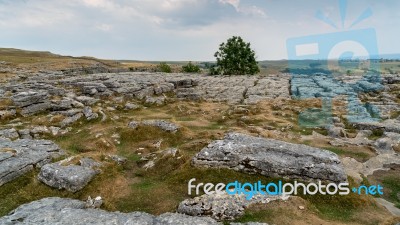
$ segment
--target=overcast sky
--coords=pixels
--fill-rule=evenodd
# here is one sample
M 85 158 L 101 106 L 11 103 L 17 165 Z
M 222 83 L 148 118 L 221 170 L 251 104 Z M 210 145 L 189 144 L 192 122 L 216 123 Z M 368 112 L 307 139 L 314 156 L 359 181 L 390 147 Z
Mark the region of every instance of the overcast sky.
M 270 59 L 287 59 L 286 40 L 290 38 L 368 28 L 376 29 L 379 52 L 383 54 L 400 53 L 400 0 L 348 0 L 346 16 L 342 27 L 339 1 L 335 0 L 184 0 L 21 0 L 0 0 L 0 47 L 8 47 L 33 50 L 44 50 L 59 54 L 78 56 L 92 56 L 109 59 L 156 60 L 190 60 L 194 61 L 213 60 L 213 55 L 221 42 L 234 35 L 239 35 L 252 44 L 259 60 Z M 369 7 L 373 15 L 350 28 L 351 24 Z M 320 20 L 315 16 L 318 10 L 320 17 L 327 17 L 336 27 Z

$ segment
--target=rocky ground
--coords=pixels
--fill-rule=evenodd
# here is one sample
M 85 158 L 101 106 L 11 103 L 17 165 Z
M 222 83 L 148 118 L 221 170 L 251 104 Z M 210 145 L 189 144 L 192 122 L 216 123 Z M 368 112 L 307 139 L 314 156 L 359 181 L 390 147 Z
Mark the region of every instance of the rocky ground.
M 261 197 L 248 202 L 241 196 L 187 196 L 187 182 L 195 177 L 199 182 L 272 181 L 279 178 L 304 181 L 319 180 L 338 182 L 347 180 L 352 184 L 367 184 L 378 182 L 385 187 L 384 199 L 400 207 L 399 169 L 400 161 L 400 75 L 384 73 L 379 79 L 369 76 L 362 78 L 280 74 L 264 76 L 209 76 L 202 74 L 170 74 L 143 72 L 128 72 L 124 69 L 111 69 L 103 64 L 96 64 L 92 67 L 45 70 L 27 69 L 19 73 L 10 65 L 6 69 L 14 71 L 14 75 L 0 83 L 0 210 L 0 224 L 97 224 L 103 222 L 117 224 L 220 224 L 224 223 L 263 224 L 392 224 L 399 220 L 394 215 L 372 197 L 352 194 L 340 197 L 316 196 L 301 196 L 284 199 L 277 198 L 267 202 Z

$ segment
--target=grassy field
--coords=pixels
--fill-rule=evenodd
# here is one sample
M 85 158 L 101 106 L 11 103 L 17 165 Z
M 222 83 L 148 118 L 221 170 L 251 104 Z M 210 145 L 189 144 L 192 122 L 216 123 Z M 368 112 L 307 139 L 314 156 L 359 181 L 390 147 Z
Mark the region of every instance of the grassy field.
M 127 212 L 136 211 L 144 211 L 154 214 L 175 211 L 178 204 L 183 200 L 190 197 L 187 193 L 187 182 L 194 177 L 200 182 L 227 183 L 236 180 L 243 182 L 254 182 L 260 180 L 266 183 L 277 179 L 256 175 L 251 175 L 225 169 L 194 168 L 190 162 L 192 157 L 212 140 L 221 139 L 227 130 L 236 131 L 297 143 L 299 142 L 300 129 L 293 118 L 296 114 L 295 109 L 305 104 L 309 107 L 310 103 L 290 100 L 284 103 L 277 100 L 250 107 L 246 112 L 234 113 L 232 106 L 219 103 L 170 101 L 167 105 L 149 107 L 133 111 L 119 111 L 109 112 L 109 119 L 103 122 L 99 119 L 89 122 L 81 120 L 73 126 L 73 130 L 63 137 L 44 136 L 44 138 L 53 140 L 70 155 L 79 158 L 84 156 L 93 158 L 102 162 L 104 166 L 101 173 L 84 189 L 75 193 L 56 190 L 43 184 L 36 179 L 38 171 L 31 172 L 12 182 L 0 187 L 0 215 L 4 215 L 19 205 L 31 201 L 50 196 L 70 197 L 84 200 L 89 196 L 102 196 L 105 201 L 103 208 L 107 210 Z M 286 202 L 280 201 L 272 204 L 258 205 L 247 210 L 245 216 L 237 221 L 260 221 L 278 224 L 314 224 L 377 224 L 390 216 L 373 202 L 371 197 L 362 197 L 352 194 L 348 196 L 302 196 Z M 174 134 L 151 127 L 140 126 L 136 129 L 127 128 L 127 124 L 132 120 L 138 121 L 156 118 L 169 120 L 179 125 L 182 129 Z M 155 166 L 149 169 L 142 168 L 148 160 L 142 159 L 169 148 L 178 148 L 178 156 L 158 157 L 154 159 Z M 333 151 L 340 155 L 366 157 L 367 153 L 358 155 L 348 150 L 338 149 L 330 149 L 328 143 L 307 143 L 311 145 L 317 145 Z M 38 125 L 49 125 L 45 114 L 21 119 L 23 123 L 27 122 Z M 293 125 L 283 133 L 272 130 L 253 130 L 254 124 L 272 126 L 277 130 Z M 108 154 L 117 154 L 127 158 L 127 164 L 119 165 L 109 159 Z M 283 109 L 278 109 L 285 114 L 276 114 L 275 105 L 288 105 Z M 241 117 L 245 115 L 252 119 L 243 124 Z M 298 205 L 306 206 L 306 210 L 298 211 Z M 159 148 L 154 144 L 162 139 Z M 119 134 L 118 143 L 115 138 L 114 134 Z M 118 115 L 118 120 L 110 119 Z M 282 213 L 288 216 L 281 217 Z

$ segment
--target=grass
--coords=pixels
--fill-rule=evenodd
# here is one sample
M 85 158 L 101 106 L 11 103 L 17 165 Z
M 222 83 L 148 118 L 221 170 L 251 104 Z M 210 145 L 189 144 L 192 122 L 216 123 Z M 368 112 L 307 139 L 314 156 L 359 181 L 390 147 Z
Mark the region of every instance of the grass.
M 106 200 L 102 208 L 109 210 L 116 210 L 114 201 L 120 197 L 122 193 L 126 192 L 127 188 L 123 184 L 125 183 L 120 181 L 124 175 L 123 168 L 120 166 L 108 166 L 102 168 L 103 172 L 95 176 L 93 180 L 83 189 L 75 193 L 73 193 L 63 190 L 52 188 L 40 182 L 37 178 L 38 170 L 31 171 L 10 182 L 3 185 L 0 189 L 0 198 L 2 199 L 0 202 L 0 217 L 5 215 L 20 205 L 47 197 L 56 197 L 71 198 L 83 200 L 86 200 L 88 196 L 101 196 Z
M 294 126 L 294 129 L 293 127 L 292 132 L 297 133 L 301 135 L 312 135 L 313 131 L 314 131 L 320 134 L 325 136 L 329 134 L 328 133 L 326 129 L 318 128 L 312 128 L 302 127 Z
M 104 209 L 123 212 L 142 211 L 154 214 L 175 211 L 177 206 L 181 201 L 190 197 L 187 192 L 187 182 L 194 177 L 198 180 L 194 183 L 227 183 L 237 180 L 241 182 L 255 182 L 260 180 L 264 183 L 277 182 L 277 178 L 270 178 L 260 175 L 254 175 L 242 173 L 226 169 L 218 169 L 196 168 L 190 165 L 192 157 L 212 140 L 221 138 L 226 130 L 248 131 L 246 126 L 238 127 L 237 120 L 243 115 L 239 114 L 221 119 L 228 109 L 222 105 L 203 103 L 183 103 L 180 111 L 174 103 L 163 106 L 147 108 L 132 112 L 124 111 L 116 111 L 112 113 L 119 116 L 121 120 L 100 122 L 100 119 L 91 122 L 79 121 L 72 126 L 72 131 L 61 137 L 47 137 L 53 140 L 72 155 L 85 156 L 92 156 L 105 164 L 101 174 L 97 175 L 90 184 L 78 193 L 70 193 L 50 188 L 36 180 L 37 171 L 25 175 L 5 185 L 0 188 L 0 214 L 3 215 L 21 204 L 45 197 L 52 196 L 68 197 L 84 200 L 89 196 L 102 196 L 104 200 Z M 314 214 L 327 219 L 336 221 L 350 221 L 359 210 L 357 206 L 366 202 L 362 199 L 358 199 L 353 196 L 334 199 L 321 196 L 307 198 L 314 210 Z M 133 120 L 166 118 L 179 124 L 182 128 L 175 134 L 163 131 L 157 128 L 148 126 L 140 126 L 136 129 L 127 128 L 127 122 Z M 284 214 L 296 221 L 297 217 L 288 210 L 265 208 L 261 210 L 248 210 L 244 216 L 239 221 L 243 222 L 250 221 L 270 222 L 270 216 Z M 155 161 L 155 167 L 146 170 L 141 167 L 146 162 L 140 159 L 147 153 L 152 153 L 176 146 L 179 150 L 179 157 L 163 157 L 159 155 L 155 158 L 149 159 Z M 268 110 L 260 110 L 249 115 L 255 123 L 272 122 Z M 115 154 L 127 157 L 127 162 L 123 165 L 118 165 L 107 158 L 107 154 Z M 280 117 L 274 125 L 287 124 L 287 118 Z M 351 152 L 341 149 L 332 149 L 341 154 L 351 154 Z M 120 135 L 119 144 L 113 140 L 112 135 L 116 133 Z M 154 147 L 154 142 L 163 140 L 160 148 Z M 97 138 L 93 137 L 99 133 L 103 135 Z M 307 132 L 311 133 L 312 129 L 306 128 Z M 20 194 L 14 195 L 15 189 Z M 317 130 L 323 132 L 322 128 Z M 200 121 L 196 119 L 201 117 Z
M 32 171 L 2 186 L 0 190 L 0 198 L 2 199 L 0 203 L 0 216 L 4 216 L 13 209 L 22 204 L 36 200 L 46 197 L 52 196 L 67 197 L 73 197 L 77 198 L 81 197 L 79 193 L 75 194 L 70 193 L 65 191 L 60 191 L 56 189 L 51 188 L 43 184 L 36 179 L 36 175 L 39 171 Z
M 362 161 L 363 161 L 367 160 L 370 156 L 366 153 L 362 152 L 355 152 L 336 147 L 325 147 L 323 148 L 329 151 L 330 151 L 342 156 L 347 156 L 352 157 L 358 159 L 362 159 Z
M 188 196 L 187 184 L 190 179 L 196 178 L 196 183 L 206 183 L 210 182 L 215 184 L 220 182 L 227 183 L 237 180 L 241 182 L 249 181 L 250 182 L 254 182 L 261 180 L 264 182 L 276 181 L 277 180 L 258 175 L 250 175 L 226 169 L 217 169 L 195 168 L 191 166 L 186 160 L 181 160 L 169 159 L 156 165 L 155 168 L 142 172 L 140 182 L 131 185 L 131 194 L 124 199 L 120 200 L 117 205 L 118 209 L 124 212 L 128 212 L 136 210 L 140 210 L 154 214 L 159 214 L 170 211 L 174 211 L 179 203 L 183 200 L 192 196 Z
M 370 197 L 356 195 L 356 193 L 344 196 L 336 195 L 332 196 L 326 195 L 314 195 L 300 196 L 302 199 L 294 197 L 286 203 L 277 201 L 264 205 L 261 204 L 251 207 L 245 211 L 245 215 L 234 222 L 239 222 L 262 221 L 271 224 L 293 224 L 293 221 L 303 221 L 304 217 L 308 217 L 308 223 L 313 224 L 318 222 L 311 223 L 312 217 L 318 217 L 324 220 L 331 221 L 335 221 L 341 224 L 354 222 L 359 220 L 357 217 L 361 212 L 367 208 L 370 210 L 376 210 L 376 205 L 372 202 Z M 299 211 L 298 206 L 302 205 L 308 208 L 304 211 Z M 282 215 L 286 215 L 283 218 Z M 363 222 L 362 224 L 368 224 Z
M 261 221 L 266 221 L 271 220 L 271 218 L 275 217 L 275 216 L 280 214 L 279 210 L 274 209 L 272 208 L 268 208 L 270 209 L 258 210 L 247 210 L 243 216 L 244 217 L 238 218 L 240 219 L 235 220 L 235 222 L 244 223 L 248 222 Z M 288 216 L 287 214 L 284 216 Z
M 384 186 L 385 190 L 390 190 L 388 197 L 389 200 L 394 203 L 397 208 L 400 208 L 400 197 L 398 196 L 400 192 L 400 179 L 399 177 L 391 176 L 389 177 L 385 177 L 382 182 L 383 186 Z
M 348 222 L 354 219 L 353 217 L 357 212 L 362 211 L 363 207 L 371 206 L 374 207 L 374 203 L 367 197 L 358 195 L 358 194 L 351 193 L 348 195 L 319 195 L 321 194 L 314 195 L 300 196 L 309 202 L 317 211 L 317 212 L 321 217 L 329 220 L 344 221 Z
M 372 134 L 367 138 L 371 140 L 376 140 L 382 137 L 384 133 L 384 130 L 382 129 L 374 129 L 373 131 L 372 129 Z
M 391 111 L 390 117 L 391 119 L 395 119 L 399 117 L 400 115 L 400 111 L 393 111 L 392 113 Z

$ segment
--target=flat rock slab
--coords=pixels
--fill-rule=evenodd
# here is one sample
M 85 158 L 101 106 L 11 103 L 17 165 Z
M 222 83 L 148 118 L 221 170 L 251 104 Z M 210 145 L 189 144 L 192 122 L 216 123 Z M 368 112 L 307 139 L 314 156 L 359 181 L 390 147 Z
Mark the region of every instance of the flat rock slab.
M 64 89 L 78 88 L 80 96 L 74 98 L 85 105 L 91 105 L 95 104 L 99 96 L 108 96 L 115 94 L 147 100 L 150 103 L 161 104 L 163 101 L 163 94 L 171 92 L 175 92 L 178 99 L 203 100 L 218 102 L 239 103 L 254 104 L 264 99 L 285 98 L 290 98 L 290 74 L 284 74 L 271 75 L 266 77 L 256 76 L 213 76 L 198 74 L 189 74 L 175 73 L 171 74 L 142 72 L 126 72 L 122 73 L 109 73 L 77 75 L 39 74 L 36 76 L 28 76 L 23 82 L 15 84 L 4 84 L 0 85 L 2 89 L 16 93 L 13 97 L 13 103 L 19 107 L 23 107 L 45 101 L 47 96 L 44 93 L 48 92 L 50 96 L 56 94 L 63 96 L 66 94 Z M 62 87 L 64 92 L 58 90 L 58 86 Z M 30 89 L 35 90 L 35 92 L 25 92 Z M 46 105 L 40 105 L 40 109 L 44 109 Z M 30 112 L 35 112 L 31 108 Z
M 336 182 L 346 181 L 347 177 L 345 171 L 341 162 L 336 154 L 329 151 L 303 145 L 289 143 L 272 139 L 260 138 L 238 133 L 228 133 L 223 140 L 214 141 L 204 148 L 193 158 L 192 163 L 194 166 L 215 168 L 227 168 L 252 174 L 260 174 L 271 177 L 281 177 L 291 179 L 298 179 L 307 181 L 314 180 L 320 180 Z
M 83 189 L 98 172 L 92 168 L 78 165 L 72 165 L 64 166 L 57 163 L 49 164 L 43 166 L 39 174 L 38 179 L 44 183 L 52 187 L 60 189 L 65 189 L 71 192 L 75 192 Z
M 391 213 L 395 216 L 400 217 L 400 209 L 398 208 L 392 203 L 382 198 L 375 198 L 375 199 L 379 204 L 383 206 Z
M 28 91 L 26 92 L 21 92 L 17 94 L 12 96 L 12 98 L 11 98 L 15 105 L 19 107 L 24 107 L 39 103 L 44 101 L 47 100 L 48 96 L 48 92 L 44 91 L 34 92 L 36 91 Z
M 85 202 L 77 200 L 59 198 L 55 197 L 53 198 L 46 198 L 23 205 L 14 210 L 7 216 L 0 218 L 0 224 L 8 225 L 23 224 L 48 225 L 54 224 L 61 225 L 76 225 L 99 224 L 130 225 L 183 225 L 188 224 L 195 225 L 212 225 L 221 224 L 210 218 L 193 217 L 181 214 L 173 213 L 167 213 L 157 216 L 158 217 L 142 212 L 121 213 L 119 212 L 109 212 L 102 210 L 85 208 Z
M 38 166 L 39 167 L 45 164 L 50 163 L 53 158 L 57 158 L 65 153 L 54 142 L 46 140 L 39 140 L 19 139 L 15 141 L 11 141 L 8 139 L 4 139 L 0 138 L 0 186 L 10 181 L 11 181 Z
M 391 165 L 400 165 L 400 156 L 396 153 L 391 154 L 381 154 L 371 158 L 365 162 L 359 162 L 353 158 L 349 157 L 346 157 L 342 159 L 343 164 L 345 168 L 346 173 L 360 183 L 363 179 L 362 176 L 366 177 L 372 175 L 375 171 L 389 170 Z
M 366 122 L 352 123 L 353 126 L 358 129 L 365 130 L 373 130 L 382 129 L 387 132 L 389 132 L 400 133 L 400 120 L 396 119 L 390 119 L 382 122 Z
M 244 194 L 240 194 L 230 195 L 225 192 L 219 193 L 214 192 L 208 196 L 207 194 L 197 197 L 191 199 L 187 199 L 181 202 L 178 207 L 177 212 L 193 216 L 208 216 L 214 219 L 219 221 L 224 220 L 233 220 L 242 217 L 245 213 L 245 209 L 251 205 L 259 203 L 262 204 L 266 204 L 272 201 L 279 200 L 285 200 L 289 197 L 273 196 L 257 194 L 253 196 L 249 201 Z
M 146 126 L 151 126 L 160 128 L 160 129 L 168 132 L 175 133 L 177 132 L 179 128 L 176 124 L 162 120 L 146 120 L 141 122 L 143 123 L 142 124 Z

